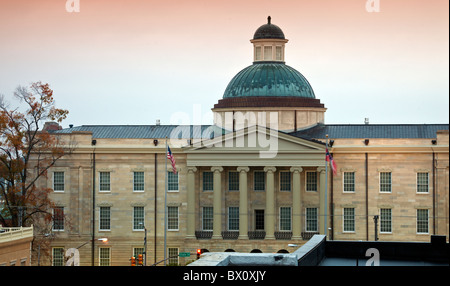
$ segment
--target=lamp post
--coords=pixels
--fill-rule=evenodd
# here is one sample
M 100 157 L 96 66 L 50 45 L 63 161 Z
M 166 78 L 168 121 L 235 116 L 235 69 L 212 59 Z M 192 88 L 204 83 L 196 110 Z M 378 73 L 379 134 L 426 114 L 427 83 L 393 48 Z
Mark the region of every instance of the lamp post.
M 144 256 L 144 261 L 143 265 L 146 266 L 147 264 L 147 229 L 144 224 L 145 223 L 140 222 L 139 225 L 142 225 L 144 229 L 144 254 L 143 252 Z

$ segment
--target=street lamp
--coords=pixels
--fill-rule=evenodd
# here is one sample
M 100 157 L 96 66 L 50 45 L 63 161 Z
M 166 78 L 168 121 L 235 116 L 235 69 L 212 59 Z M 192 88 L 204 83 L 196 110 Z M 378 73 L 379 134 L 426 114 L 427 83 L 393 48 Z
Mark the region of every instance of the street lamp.
M 146 266 L 147 258 L 147 230 L 143 222 L 140 222 L 139 225 L 142 225 L 144 229 L 144 254 L 143 252 L 144 256 L 144 261 L 143 265 Z

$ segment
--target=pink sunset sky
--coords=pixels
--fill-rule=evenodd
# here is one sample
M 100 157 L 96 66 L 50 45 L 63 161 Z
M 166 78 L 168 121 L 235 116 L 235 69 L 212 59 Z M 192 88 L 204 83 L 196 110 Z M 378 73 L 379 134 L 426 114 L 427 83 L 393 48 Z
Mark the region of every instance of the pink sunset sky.
M 252 64 L 252 46 L 249 41 L 258 27 L 266 23 L 270 14 L 273 23 L 280 27 L 289 41 L 286 47 L 286 64 L 296 69 L 308 79 L 316 95 L 328 109 L 324 118 L 327 124 L 363 124 L 366 117 L 370 118 L 370 123 L 449 123 L 449 0 L 379 0 L 379 11 L 368 12 L 366 6 L 367 0 L 118 0 L 0 0 L 0 93 L 13 105 L 17 104 L 13 97 L 14 89 L 19 85 L 27 85 L 35 81 L 48 82 L 53 89 L 57 107 L 69 109 L 70 113 L 63 125 L 116 124 L 155 124 L 156 119 L 160 119 L 162 124 L 170 124 L 171 120 L 183 118 L 185 124 L 212 124 L 212 107 L 221 98 L 228 83 L 240 70 Z M 80 12 L 67 12 L 66 2 L 80 2 Z

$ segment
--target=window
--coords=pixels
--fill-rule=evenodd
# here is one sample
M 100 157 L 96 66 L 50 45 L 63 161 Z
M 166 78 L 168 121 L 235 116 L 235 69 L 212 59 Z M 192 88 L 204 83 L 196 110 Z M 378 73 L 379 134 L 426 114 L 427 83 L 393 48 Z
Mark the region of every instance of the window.
M 255 46 L 255 59 L 256 61 L 261 60 L 261 46 L 257 46 L 256 48 Z
M 133 191 L 142 192 L 144 191 L 145 184 L 144 183 L 144 172 L 133 172 Z
M 178 266 L 179 261 L 178 260 L 179 253 L 178 252 L 178 248 L 169 248 L 167 249 L 168 259 L 168 265 L 174 266 Z
M 353 172 L 344 172 L 343 175 L 343 191 L 346 192 L 355 192 L 355 173 Z
M 306 232 L 317 232 L 318 230 L 318 209 L 316 208 L 306 208 Z
M 110 172 L 100 172 L 100 186 L 99 190 L 102 191 L 110 191 Z
M 272 46 L 265 46 L 264 49 L 264 60 L 272 60 Z
M 255 210 L 255 230 L 264 230 L 265 228 L 265 219 L 264 210 Z
M 291 207 L 280 207 L 280 231 L 290 231 L 291 229 Z
M 178 218 L 179 214 L 178 213 L 178 207 L 174 206 L 171 206 L 167 208 L 168 216 L 167 221 L 168 219 L 167 224 L 168 230 L 178 230 L 179 219 Z
M 144 211 L 144 207 L 133 207 L 133 230 L 143 230 L 145 225 L 144 222 L 145 213 Z
M 64 266 L 64 248 L 58 247 L 56 247 L 52 249 L 52 266 Z
M 380 192 L 384 192 L 388 193 L 392 192 L 391 187 L 391 172 L 380 172 Z
M 168 179 L 168 191 L 178 191 L 178 171 L 175 175 L 172 171 L 168 171 L 168 175 L 167 173 Z
M 54 172 L 53 175 L 53 190 L 56 192 L 63 192 L 65 188 L 64 176 L 64 172 Z
M 236 231 L 239 230 L 239 207 L 229 207 L 228 210 L 228 230 L 232 231 Z
M 353 208 L 344 208 L 343 211 L 343 231 L 346 232 L 354 232 L 355 230 L 355 209 Z
M 213 207 L 203 207 L 202 210 L 202 228 L 203 230 L 212 231 L 213 229 Z
M 254 174 L 254 191 L 265 191 L 265 172 L 263 171 L 255 171 Z
M 142 255 L 144 254 L 144 248 L 133 248 L 133 257 L 137 258 L 139 254 L 143 254 Z
M 392 231 L 392 210 L 390 209 L 380 209 L 380 233 L 391 233 Z
M 283 171 L 281 172 L 280 173 L 280 191 L 291 191 L 291 174 L 292 173 Z
M 55 231 L 64 231 L 64 207 L 57 207 L 53 209 L 53 223 L 52 230 Z
M 110 248 L 99 248 L 99 265 L 102 266 L 110 266 Z
M 99 226 L 99 230 L 105 231 L 106 230 L 110 230 L 110 207 L 100 207 L 99 211 L 100 213 Z
M 239 173 L 234 171 L 230 171 L 229 173 L 228 180 L 229 191 L 239 191 Z
M 421 172 L 422 173 L 417 173 L 417 193 L 428 193 L 428 185 L 429 175 L 430 174 Z
M 419 234 L 424 233 L 422 234 L 426 234 L 429 232 L 428 227 L 428 209 L 417 209 L 417 233 Z
M 306 172 L 306 191 L 313 192 L 317 192 L 317 172 L 313 171 L 315 172 Z
M 277 46 L 276 49 L 276 59 L 277 61 L 281 61 L 282 59 L 282 48 L 281 46 Z
M 212 172 L 207 171 L 203 172 L 203 191 L 212 191 L 213 189 L 213 172 Z

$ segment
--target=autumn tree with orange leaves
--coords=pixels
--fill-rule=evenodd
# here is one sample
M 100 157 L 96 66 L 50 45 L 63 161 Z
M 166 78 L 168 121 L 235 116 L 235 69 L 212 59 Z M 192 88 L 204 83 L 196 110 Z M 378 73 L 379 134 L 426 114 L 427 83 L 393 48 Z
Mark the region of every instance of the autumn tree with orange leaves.
M 46 177 L 49 169 L 54 165 L 57 160 L 71 152 L 70 144 L 64 143 L 59 137 L 41 129 L 46 121 L 55 121 L 60 123 L 67 117 L 68 111 L 63 109 L 56 108 L 54 103 L 53 90 L 46 84 L 36 82 L 27 87 L 19 86 L 14 93 L 14 97 L 20 102 L 19 107 L 10 109 L 5 97 L 0 95 L 0 224 L 8 227 L 28 226 L 34 223 L 37 215 L 41 214 L 49 220 L 51 219 L 53 204 L 48 195 L 52 190 L 46 187 L 39 186 L 38 182 L 39 178 Z

